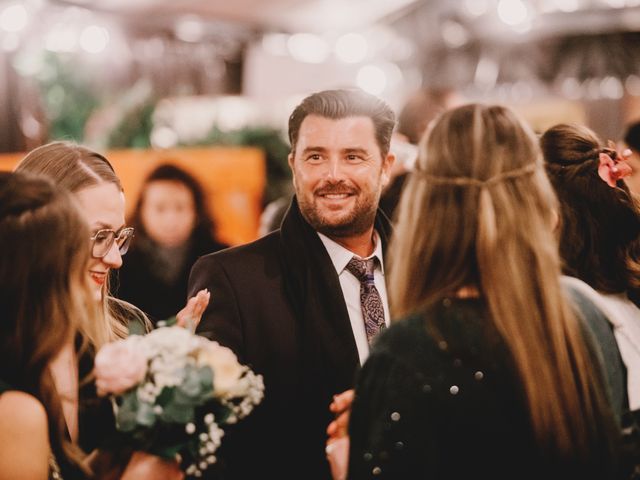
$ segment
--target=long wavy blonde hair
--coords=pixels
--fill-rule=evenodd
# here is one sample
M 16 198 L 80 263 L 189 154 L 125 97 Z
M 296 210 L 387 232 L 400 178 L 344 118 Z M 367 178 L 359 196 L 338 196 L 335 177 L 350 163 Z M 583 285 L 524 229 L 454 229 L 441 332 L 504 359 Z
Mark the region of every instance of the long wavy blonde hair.
M 471 104 L 444 113 L 432 126 L 422 143 L 416 172 L 411 177 L 401 200 L 399 218 L 390 249 L 390 297 L 393 316 L 399 318 L 420 311 L 467 286 L 475 286 L 487 303 L 491 320 L 512 354 L 526 395 L 533 427 L 540 444 L 561 452 L 576 452 L 587 455 L 590 442 L 610 416 L 599 370 L 594 368 L 577 320 L 560 286 L 560 262 L 553 230 L 556 197 L 545 174 L 536 138 L 529 128 L 506 107 Z
M 45 176 L 59 186 L 64 188 L 72 193 L 76 193 L 82 189 L 106 183 L 113 183 L 121 192 L 123 189 L 121 183 L 109 161 L 103 156 L 84 147 L 68 142 L 53 142 L 35 149 L 23 158 L 15 168 L 15 172 L 26 172 Z M 97 350 L 104 344 L 119 338 L 125 338 L 128 333 L 128 325 L 131 320 L 138 320 L 148 325 L 148 319 L 137 307 L 109 295 L 109 284 L 108 279 L 103 288 L 103 293 L 100 305 L 103 321 L 86 323 L 81 325 L 81 332 Z

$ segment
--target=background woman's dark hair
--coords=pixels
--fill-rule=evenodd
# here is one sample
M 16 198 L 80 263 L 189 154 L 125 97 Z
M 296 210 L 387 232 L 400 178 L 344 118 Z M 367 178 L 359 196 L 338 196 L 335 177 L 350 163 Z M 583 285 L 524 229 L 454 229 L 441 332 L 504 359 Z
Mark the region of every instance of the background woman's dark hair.
M 624 141 L 629 148 L 639 153 L 640 153 L 640 121 L 629 125 L 624 137 Z
M 624 181 L 618 181 L 616 188 L 612 188 L 598 175 L 599 155 L 604 152 L 615 158 L 615 151 L 605 148 L 595 133 L 584 126 L 561 124 L 553 127 L 543 134 L 540 141 L 546 163 L 547 170 L 560 202 L 560 249 L 565 273 L 581 279 L 597 290 L 609 293 L 626 293 L 635 304 L 640 306 L 640 210 Z
M 207 208 L 206 197 L 203 189 L 201 185 L 191 174 L 174 164 L 166 163 L 155 168 L 145 179 L 139 195 L 132 215 L 128 222 L 132 226 L 136 229 L 136 236 L 141 237 L 148 238 L 148 234 L 145 229 L 141 217 L 141 211 L 145 196 L 146 187 L 151 183 L 155 181 L 168 181 L 181 183 L 188 188 L 191 193 L 193 198 L 196 218 L 193 234 L 206 233 L 210 235 L 215 235 L 215 224 Z
M 67 459 L 77 466 L 82 455 L 67 440 L 64 420 L 59 399 L 49 369 L 50 363 L 65 345 L 73 341 L 79 323 L 85 316 L 87 321 L 95 321 L 91 298 L 86 279 L 86 268 L 89 257 L 89 230 L 68 192 L 54 187 L 50 180 L 25 174 L 0 172 L 0 250 L 4 259 L 0 263 L 0 378 L 12 388 L 26 392 L 37 398 L 44 406 L 48 416 L 50 445 L 58 460 Z

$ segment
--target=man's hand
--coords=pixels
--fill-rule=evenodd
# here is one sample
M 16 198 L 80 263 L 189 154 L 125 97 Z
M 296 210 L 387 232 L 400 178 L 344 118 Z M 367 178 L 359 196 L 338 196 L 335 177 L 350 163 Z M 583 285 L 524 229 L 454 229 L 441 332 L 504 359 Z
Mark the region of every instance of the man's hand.
M 327 429 L 327 433 L 329 436 L 326 447 L 326 451 L 327 459 L 330 464 L 332 476 L 334 480 L 345 480 L 348 473 L 349 443 L 348 430 L 348 426 L 350 411 L 354 396 L 354 390 L 351 389 L 334 396 L 333 400 L 329 407 L 330 411 L 336 415 L 336 419 L 330 423 Z
M 329 436 L 329 442 L 348 436 L 347 433 L 350 411 L 354 396 L 354 390 L 350 389 L 335 396 L 329 407 L 330 411 L 336 415 L 336 419 L 330 423 L 327 429 L 327 433 Z
M 349 437 L 346 436 L 335 440 L 329 440 L 326 447 L 326 451 L 327 459 L 330 465 L 333 480 L 346 480 L 348 472 L 349 448 Z
M 206 288 L 198 292 L 195 296 L 189 299 L 186 305 L 176 316 L 178 325 L 191 331 L 194 332 L 201 319 L 201 318 L 209 303 L 210 299 L 210 293 Z

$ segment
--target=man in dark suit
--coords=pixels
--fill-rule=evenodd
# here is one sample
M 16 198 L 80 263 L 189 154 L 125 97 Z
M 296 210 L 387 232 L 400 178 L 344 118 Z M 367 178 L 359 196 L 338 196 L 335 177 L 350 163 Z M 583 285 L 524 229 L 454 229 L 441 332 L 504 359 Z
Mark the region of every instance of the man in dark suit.
M 289 119 L 290 159 L 296 193 L 280 229 L 252 243 L 202 257 L 193 267 L 189 284 L 189 295 L 208 287 L 212 299 L 198 327 L 198 333 L 231 348 L 245 364 L 264 377 L 266 397 L 251 415 L 228 431 L 219 455 L 224 465 L 224 478 L 325 479 L 330 477 L 324 451 L 327 426 L 332 419 L 328 407 L 334 395 L 352 388 L 356 369 L 366 357 L 371 337 L 389 321 L 382 252 L 390 234 L 388 221 L 377 209 L 382 188 L 387 184 L 394 157 L 388 150 L 395 119 L 393 113 L 384 102 L 361 91 L 335 90 L 312 94 L 296 108 Z

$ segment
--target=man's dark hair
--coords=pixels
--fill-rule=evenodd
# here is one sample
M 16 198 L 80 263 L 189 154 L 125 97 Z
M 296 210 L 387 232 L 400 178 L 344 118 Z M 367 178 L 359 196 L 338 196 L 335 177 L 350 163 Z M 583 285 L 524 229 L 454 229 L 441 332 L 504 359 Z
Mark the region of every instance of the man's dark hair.
M 331 119 L 339 119 L 357 116 L 370 117 L 374 124 L 376 140 L 383 156 L 388 154 L 391 137 L 395 123 L 395 115 L 388 105 L 383 101 L 376 97 L 359 90 L 343 90 L 329 90 L 315 93 L 305 98 L 294 110 L 289 119 L 289 137 L 292 152 L 295 151 L 299 130 L 304 119 L 309 115 L 315 115 Z

